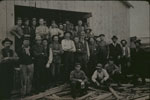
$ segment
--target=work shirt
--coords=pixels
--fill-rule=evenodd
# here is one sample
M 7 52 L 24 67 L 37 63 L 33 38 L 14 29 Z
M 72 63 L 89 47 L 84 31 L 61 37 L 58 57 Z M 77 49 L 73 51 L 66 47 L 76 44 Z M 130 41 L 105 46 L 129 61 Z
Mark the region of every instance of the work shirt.
M 59 35 L 59 37 L 63 37 L 64 33 L 63 35 L 64 32 L 58 28 L 54 28 L 50 27 L 49 30 L 51 37 L 53 37 L 55 35 Z
M 87 77 L 84 72 L 85 71 L 80 70 L 80 71 L 73 70 L 70 74 L 70 79 L 71 81 L 75 81 L 79 79 L 81 79 L 83 81 L 87 81 Z
M 64 51 L 68 51 L 75 52 L 76 50 L 74 42 L 71 40 L 63 39 L 61 43 L 62 44 L 62 48 Z
M 125 57 L 130 57 L 130 51 L 129 47 L 125 46 L 126 47 L 122 47 L 122 56 Z
M 100 72 L 97 71 L 97 70 L 93 73 L 92 77 L 92 81 L 95 82 L 98 80 L 103 80 L 104 78 L 105 82 L 109 77 L 109 75 L 105 69 L 101 69 L 103 70 Z
M 42 37 L 43 39 L 45 35 L 46 36 L 47 36 L 49 32 L 49 30 L 47 26 L 41 25 L 37 27 L 36 28 L 36 32 L 35 30 L 36 34 L 37 35 L 38 35 Z

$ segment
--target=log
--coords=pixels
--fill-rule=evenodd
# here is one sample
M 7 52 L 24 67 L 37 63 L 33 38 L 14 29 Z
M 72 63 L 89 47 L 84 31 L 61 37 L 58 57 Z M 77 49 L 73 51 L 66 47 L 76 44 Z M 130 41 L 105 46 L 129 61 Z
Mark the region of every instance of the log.
M 46 96 L 49 95 L 56 93 L 60 91 L 61 91 L 67 87 L 67 85 L 62 85 L 57 87 L 47 90 L 49 91 L 47 91 L 43 92 L 36 95 L 31 96 L 23 98 L 23 100 L 35 100 Z
M 66 97 L 68 98 L 64 97 L 56 98 L 52 96 L 46 96 L 45 98 L 49 100 L 75 100 L 72 98 Z
M 103 92 L 105 93 L 106 91 L 98 89 L 96 89 L 92 87 L 88 87 L 88 89 L 93 90 L 91 91 Z
M 102 100 L 112 95 L 112 93 L 106 93 L 102 94 L 96 97 L 92 98 L 94 100 Z
M 66 91 L 62 92 L 56 93 L 56 95 L 61 96 L 62 96 L 66 95 L 70 93 L 70 91 Z
M 109 89 L 114 96 L 119 100 L 121 99 L 121 98 L 112 87 L 109 87 Z
M 144 96 L 140 96 L 133 99 L 134 100 L 143 100 L 150 99 L 150 96 L 148 95 L 142 95 Z
M 96 93 L 97 92 L 91 92 L 81 97 L 77 98 L 77 100 L 83 100 L 88 97 Z

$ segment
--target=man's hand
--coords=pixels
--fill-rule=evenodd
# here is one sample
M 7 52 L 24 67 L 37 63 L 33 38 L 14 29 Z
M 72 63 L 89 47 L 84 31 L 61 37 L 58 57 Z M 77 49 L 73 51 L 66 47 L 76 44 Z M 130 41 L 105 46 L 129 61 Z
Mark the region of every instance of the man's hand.
M 80 79 L 78 79 L 79 82 L 84 82 Z
M 104 83 L 104 80 L 101 80 L 101 83 Z
M 49 68 L 50 66 L 50 64 L 48 62 L 46 65 L 46 68 Z
M 96 85 L 99 86 L 100 86 L 99 82 L 96 81 Z

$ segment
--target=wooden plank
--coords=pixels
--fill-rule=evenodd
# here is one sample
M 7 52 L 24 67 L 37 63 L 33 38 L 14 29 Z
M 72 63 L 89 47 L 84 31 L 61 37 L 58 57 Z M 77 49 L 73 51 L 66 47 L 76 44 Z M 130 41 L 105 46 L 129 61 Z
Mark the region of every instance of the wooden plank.
M 92 100 L 102 100 L 112 95 L 112 93 L 106 93 L 99 95 L 96 97 L 92 98 Z
M 121 98 L 112 87 L 109 87 L 109 89 L 115 97 L 119 100 L 121 99 Z
M 64 97 L 56 98 L 52 96 L 46 96 L 45 98 L 49 100 L 75 100 L 73 98 L 67 97 L 68 98 Z
M 91 92 L 81 97 L 77 98 L 77 100 L 83 100 L 88 97 L 96 93 L 97 92 Z
M 59 96 L 63 96 L 71 93 L 70 92 L 70 91 L 62 91 L 64 92 L 57 93 L 55 94 Z
M 39 94 L 27 97 L 22 100 L 35 100 L 46 96 L 49 95 L 56 93 L 60 91 L 61 91 L 67 87 L 67 85 L 63 85 L 56 87 L 48 90 Z
M 136 98 L 138 99 L 133 99 L 136 100 L 149 100 L 150 98 L 150 96 L 148 94 L 147 96 Z

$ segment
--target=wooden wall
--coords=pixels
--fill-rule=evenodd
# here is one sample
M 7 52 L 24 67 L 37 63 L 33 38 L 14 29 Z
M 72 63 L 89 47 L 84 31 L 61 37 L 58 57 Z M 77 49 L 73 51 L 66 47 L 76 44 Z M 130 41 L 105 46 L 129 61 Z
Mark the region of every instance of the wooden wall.
M 92 13 L 92 17 L 89 19 L 91 28 L 92 28 L 94 33 L 97 35 L 101 34 L 105 34 L 108 41 L 111 42 L 111 39 L 110 39 L 113 35 L 117 35 L 119 38 L 120 39 L 126 39 L 129 41 L 130 32 L 129 20 L 129 8 L 119 1 L 75 1 L 59 1 L 39 0 L 11 0 L 7 1 L 1 1 L 0 4 L 0 28 L 0 41 L 5 37 L 10 37 L 13 39 L 11 35 L 8 34 L 9 30 L 14 24 L 14 5 L 27 6 L 41 8 L 55 9 L 62 10 L 76 11 L 83 12 L 87 12 Z

